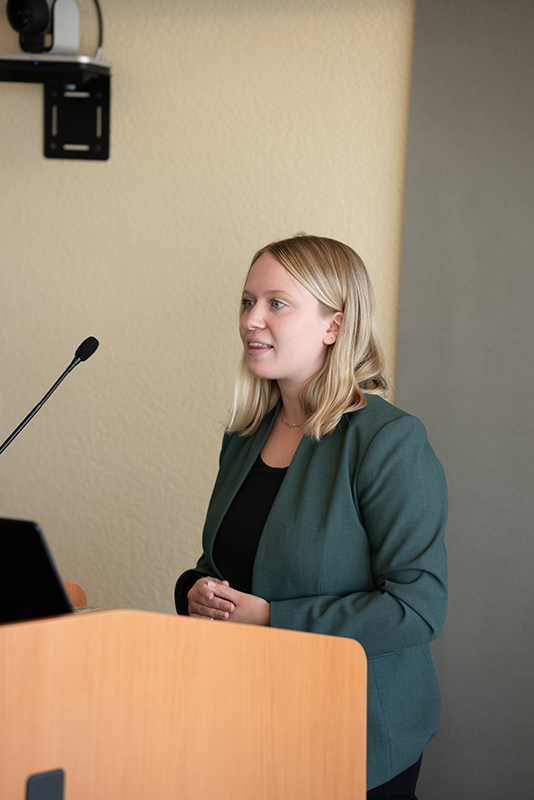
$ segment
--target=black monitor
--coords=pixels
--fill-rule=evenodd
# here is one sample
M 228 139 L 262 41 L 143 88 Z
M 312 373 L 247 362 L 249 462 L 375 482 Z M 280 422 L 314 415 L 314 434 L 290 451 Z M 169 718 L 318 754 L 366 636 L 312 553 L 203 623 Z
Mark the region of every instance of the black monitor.
M 71 613 L 72 609 L 58 572 L 39 526 L 35 523 L 28 521 L 0 518 L 0 623 L 19 621 Z

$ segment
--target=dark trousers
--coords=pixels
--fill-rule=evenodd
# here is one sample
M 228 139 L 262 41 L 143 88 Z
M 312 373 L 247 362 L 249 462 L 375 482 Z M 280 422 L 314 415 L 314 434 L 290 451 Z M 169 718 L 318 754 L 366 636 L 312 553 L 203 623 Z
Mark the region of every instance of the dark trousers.
M 415 793 L 416 785 L 421 765 L 422 755 L 419 760 L 413 765 L 389 781 L 372 789 L 367 792 L 367 800 L 417 800 Z

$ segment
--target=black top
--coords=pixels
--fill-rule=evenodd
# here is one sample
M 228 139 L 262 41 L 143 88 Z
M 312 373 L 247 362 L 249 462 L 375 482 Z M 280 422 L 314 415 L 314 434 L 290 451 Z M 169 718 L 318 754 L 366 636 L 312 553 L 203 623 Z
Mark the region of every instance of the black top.
M 230 506 L 219 528 L 214 544 L 213 559 L 224 578 L 228 581 L 231 587 L 242 592 L 251 593 L 253 565 L 260 538 L 272 506 L 288 468 L 271 468 L 263 462 L 260 455 L 257 459 Z

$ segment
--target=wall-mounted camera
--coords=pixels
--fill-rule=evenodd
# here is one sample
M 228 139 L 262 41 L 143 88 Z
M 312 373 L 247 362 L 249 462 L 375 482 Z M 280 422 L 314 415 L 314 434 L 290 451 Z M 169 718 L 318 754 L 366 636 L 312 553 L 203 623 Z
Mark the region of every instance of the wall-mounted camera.
M 47 53 L 51 55 L 75 55 L 79 48 L 79 36 L 80 18 L 78 6 L 75 0 L 7 0 L 7 14 L 10 24 L 19 34 L 19 41 L 21 50 L 29 53 Z
M 42 83 L 44 87 L 44 155 L 48 158 L 86 159 L 105 160 L 109 157 L 110 115 L 111 63 L 100 59 L 103 41 L 103 23 L 99 0 L 94 0 L 99 24 L 98 44 L 94 57 L 78 55 L 80 16 L 76 0 L 7 0 L 7 17 L 12 27 L 18 32 L 22 53 L 0 54 L 0 81 L 11 81 L 29 83 Z

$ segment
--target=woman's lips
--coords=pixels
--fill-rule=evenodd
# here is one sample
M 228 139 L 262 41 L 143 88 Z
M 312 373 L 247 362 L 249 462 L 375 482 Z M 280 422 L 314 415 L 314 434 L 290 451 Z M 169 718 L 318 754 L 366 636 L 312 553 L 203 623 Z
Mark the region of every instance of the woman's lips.
M 258 354 L 266 352 L 273 348 L 272 346 L 265 343 L 259 342 L 247 342 L 247 349 L 249 353 L 254 354 Z

